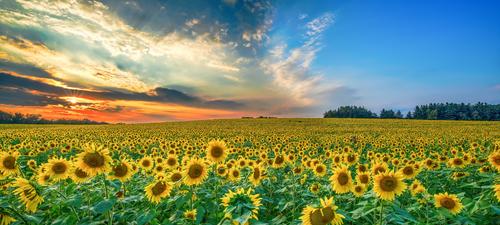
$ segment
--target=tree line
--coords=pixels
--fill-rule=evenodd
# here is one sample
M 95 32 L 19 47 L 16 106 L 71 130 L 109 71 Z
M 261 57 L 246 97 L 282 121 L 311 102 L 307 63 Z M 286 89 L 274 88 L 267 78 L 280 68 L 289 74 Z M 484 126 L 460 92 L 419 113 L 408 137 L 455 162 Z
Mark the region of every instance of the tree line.
M 42 116 L 37 114 L 30 114 L 14 113 L 12 114 L 4 111 L 0 111 L 0 124 L 106 124 L 108 123 L 95 121 L 87 119 L 78 120 L 68 119 L 62 119 L 50 120 L 42 118 Z
M 413 111 L 409 111 L 404 117 L 400 110 L 382 109 L 379 115 L 363 107 L 357 106 L 342 106 L 334 110 L 329 110 L 323 114 L 324 118 L 400 118 L 413 119 L 436 120 L 492 120 L 496 121 L 500 120 L 500 104 L 489 104 L 479 102 L 475 104 L 455 103 L 432 103 L 424 105 L 419 105 L 415 107 Z

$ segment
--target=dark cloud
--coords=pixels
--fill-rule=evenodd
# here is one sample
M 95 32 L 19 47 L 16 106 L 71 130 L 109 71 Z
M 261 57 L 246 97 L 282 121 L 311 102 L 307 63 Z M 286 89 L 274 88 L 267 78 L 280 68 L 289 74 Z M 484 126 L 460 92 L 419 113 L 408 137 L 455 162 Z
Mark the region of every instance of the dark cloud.
M 74 90 L 56 86 L 37 81 L 11 75 L 7 73 L 0 73 L 0 87 L 5 93 L 9 93 L 9 90 L 18 90 L 14 93 L 19 94 L 19 98 L 13 94 L 2 95 L 0 99 L 0 103 L 18 105 L 35 104 L 33 103 L 39 101 L 38 105 L 62 104 L 67 102 L 56 98 L 62 96 L 78 96 L 102 100 L 128 100 L 145 101 L 167 103 L 172 103 L 189 106 L 210 108 L 233 109 L 239 109 L 245 106 L 241 103 L 229 100 L 207 100 L 172 89 L 159 87 L 153 90 L 151 94 L 114 89 L 115 90 L 88 91 L 82 90 Z M 36 94 L 30 94 L 29 91 L 34 91 L 39 92 Z M 20 99 L 25 97 L 25 100 Z M 122 110 L 120 109 L 112 109 L 115 110 Z
M 24 74 L 26 75 L 39 77 L 46 78 L 52 78 L 52 75 L 44 70 L 32 65 L 28 64 L 21 64 L 7 61 L 3 60 L 0 60 L 0 69 L 7 71 L 12 71 L 20 74 Z
M 230 1 L 212 0 L 196 0 L 192 1 L 178 0 L 172 0 L 168 1 L 162 0 L 145 1 L 135 0 L 124 1 L 118 0 L 105 0 L 104 3 L 108 6 L 111 11 L 119 16 L 134 28 L 159 35 L 163 35 L 174 32 L 181 34 L 187 37 L 194 37 L 205 34 L 211 35 L 215 39 L 219 38 L 223 42 L 230 42 L 239 43 L 237 49 L 243 54 L 249 54 L 257 52 L 258 48 L 261 44 L 261 40 L 253 40 L 247 41 L 242 39 L 244 33 L 255 34 L 261 32 L 265 34 L 270 27 L 269 23 L 273 8 L 271 0 L 255 0 L 251 1 L 245 0 Z M 248 43 L 252 44 L 252 47 L 244 47 Z M 189 22 L 196 20 L 195 24 Z
M 24 89 L 0 86 L 0 103 L 5 104 L 25 106 L 35 106 L 58 105 L 67 105 L 67 102 L 56 97 L 43 95 L 33 94 Z

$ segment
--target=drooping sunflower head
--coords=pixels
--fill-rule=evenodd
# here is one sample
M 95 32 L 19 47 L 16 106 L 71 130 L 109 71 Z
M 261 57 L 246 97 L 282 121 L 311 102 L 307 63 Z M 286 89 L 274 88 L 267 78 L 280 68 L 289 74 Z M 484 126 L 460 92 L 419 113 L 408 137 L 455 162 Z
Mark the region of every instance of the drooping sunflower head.
M 16 218 L 10 216 L 10 215 L 5 212 L 0 212 L 0 224 L 4 225 L 8 225 L 18 220 L 14 219 Z
M 265 175 L 265 170 L 262 166 L 258 165 L 254 165 L 251 169 L 252 171 L 249 177 L 250 180 L 253 185 L 255 186 L 259 185 L 262 179 L 264 179 Z
M 343 166 L 338 168 L 334 171 L 334 173 L 330 178 L 331 183 L 333 188 L 336 193 L 340 194 L 349 192 L 351 189 L 353 184 L 352 181 L 351 173 L 348 168 L 347 166 Z
M 188 185 L 194 185 L 201 184 L 207 176 L 208 174 L 206 162 L 203 160 L 195 158 L 193 158 L 185 165 L 184 170 L 184 183 Z
M 227 192 L 222 199 L 222 205 L 225 207 L 224 212 L 227 215 L 231 217 L 230 219 L 238 218 L 242 224 L 246 224 L 249 220 L 254 219 L 258 219 L 258 215 L 259 209 L 261 205 L 261 199 L 259 194 L 252 194 L 254 189 L 250 188 L 246 190 L 242 188 L 238 188 L 236 192 L 229 190 L 228 194 Z M 237 211 L 235 207 L 230 207 L 233 206 L 239 206 Z
M 112 160 L 109 154 L 109 150 L 103 146 L 92 143 L 85 145 L 83 149 L 84 151 L 79 154 L 77 158 L 77 167 L 81 169 L 91 176 L 96 176 L 96 175 L 109 172 L 111 169 L 110 165 Z
M 208 143 L 208 146 L 206 151 L 206 155 L 209 161 L 214 162 L 219 162 L 224 161 L 227 155 L 227 149 L 226 145 L 224 141 L 217 140 L 213 140 Z
M 302 224 L 307 225 L 328 225 L 326 224 L 338 225 L 343 224 L 343 220 L 344 216 L 336 212 L 337 207 L 333 203 L 333 198 L 327 199 L 321 199 L 321 206 L 316 207 L 309 205 L 304 208 L 302 212 L 301 221 L 302 219 Z
M 18 196 L 20 200 L 25 206 L 26 210 L 30 212 L 35 212 L 40 204 L 44 201 L 43 198 L 31 182 L 23 178 L 17 178 L 14 182 L 13 186 L 17 187 L 16 188 L 13 192 L 14 194 L 19 195 Z
M 76 183 L 83 183 L 89 180 L 90 180 L 91 176 L 83 170 L 77 167 L 78 166 L 73 166 L 73 167 L 70 172 L 70 176 L 71 180 L 72 180 Z
M 156 204 L 158 204 L 161 200 L 162 199 L 170 195 L 171 190 L 171 186 L 165 181 L 161 180 L 154 180 L 153 182 L 146 186 L 145 190 L 148 200 Z
M 402 194 L 406 188 L 406 185 L 403 181 L 403 177 L 401 174 L 392 172 L 391 170 L 386 172 L 377 174 L 374 178 L 374 191 L 377 196 L 378 197 L 384 200 L 393 201 L 395 198 L 395 196 Z
M 500 172 L 500 151 L 497 151 L 493 152 L 489 155 L 488 160 L 493 167 L 498 171 Z
M 115 179 L 117 179 L 121 181 L 122 182 L 124 182 L 128 180 L 132 177 L 134 172 L 130 164 L 127 160 L 122 160 L 118 162 L 113 166 L 112 167 L 110 174 L 109 172 L 108 178 L 112 180 Z
M 453 214 L 458 214 L 464 206 L 462 204 L 456 195 L 445 192 L 446 193 L 436 194 L 434 195 L 434 199 L 435 207 L 438 208 L 444 208 L 448 210 Z

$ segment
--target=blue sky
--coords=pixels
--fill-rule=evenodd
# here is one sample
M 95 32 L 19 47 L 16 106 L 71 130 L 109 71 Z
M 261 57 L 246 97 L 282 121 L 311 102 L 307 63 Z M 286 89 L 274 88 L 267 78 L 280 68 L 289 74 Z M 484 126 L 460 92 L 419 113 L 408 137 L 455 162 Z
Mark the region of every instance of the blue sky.
M 500 102 L 500 14 L 498 10 L 500 3 L 496 1 L 328 1 L 324 4 L 317 4 L 313 7 L 300 3 L 282 6 L 290 10 L 284 15 L 303 13 L 312 16 L 322 13 L 328 7 L 335 15 L 335 23 L 324 33 L 323 48 L 316 56 L 315 68 L 354 89 L 357 100 L 352 101 L 378 110 L 382 107 L 393 107 L 407 110 L 415 105 L 438 101 L 465 102 L 485 101 L 495 103 Z
M 55 118 L 66 117 L 122 122 L 143 122 L 266 115 L 285 117 L 320 117 L 325 110 L 342 105 L 361 105 L 378 112 L 384 107 L 408 111 L 418 104 L 437 102 L 477 102 L 500 103 L 500 17 L 498 1 L 275 1 L 263 0 L 253 1 L 233 0 L 165 1 L 159 0 L 141 1 L 131 0 L 81 1 L 5 0 L 0 3 L 0 93 L 0 110 L 32 112 Z

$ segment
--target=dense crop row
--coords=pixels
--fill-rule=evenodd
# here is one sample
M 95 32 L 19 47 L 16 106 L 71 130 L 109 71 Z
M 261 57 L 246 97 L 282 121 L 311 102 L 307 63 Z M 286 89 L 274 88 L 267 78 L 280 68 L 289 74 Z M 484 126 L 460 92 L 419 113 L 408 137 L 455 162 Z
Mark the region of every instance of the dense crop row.
M 496 224 L 500 216 L 500 124 L 496 122 L 482 122 L 322 119 L 244 119 L 136 125 L 4 125 L 0 126 L 0 224 L 18 223 L 43 224 L 296 224 L 316 225 L 340 224 Z

